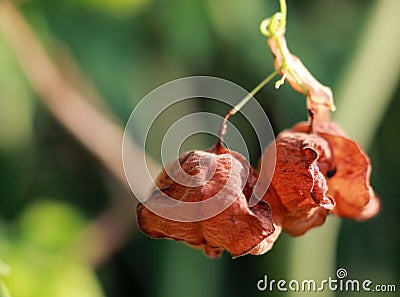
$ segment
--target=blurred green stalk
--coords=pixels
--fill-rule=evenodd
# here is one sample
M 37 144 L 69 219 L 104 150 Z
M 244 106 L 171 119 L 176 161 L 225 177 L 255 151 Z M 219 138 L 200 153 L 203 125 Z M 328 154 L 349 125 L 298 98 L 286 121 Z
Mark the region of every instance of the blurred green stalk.
M 0 259 L 0 293 L 0 297 L 11 297 L 11 296 L 7 288 L 3 282 L 1 278 L 3 276 L 7 275 L 11 272 L 11 268 L 7 265 Z
M 8 290 L 4 284 L 4 283 L 0 281 L 0 297 L 11 297 L 11 296 Z
M 364 149 L 368 150 L 377 129 L 384 115 L 399 81 L 400 71 L 400 21 L 398 14 L 400 10 L 400 0 L 378 0 L 372 8 L 370 17 L 361 36 L 357 49 L 344 74 L 337 95 L 337 111 L 334 115 L 334 119 L 342 126 L 349 136 L 359 142 Z M 299 238 L 290 239 L 288 266 L 288 280 L 294 279 L 300 281 L 307 279 L 321 280 L 336 276 L 336 253 L 341 220 L 335 217 L 329 217 L 323 227 L 311 231 Z M 322 292 L 290 292 L 291 296 L 335 296 L 335 292 L 326 289 Z

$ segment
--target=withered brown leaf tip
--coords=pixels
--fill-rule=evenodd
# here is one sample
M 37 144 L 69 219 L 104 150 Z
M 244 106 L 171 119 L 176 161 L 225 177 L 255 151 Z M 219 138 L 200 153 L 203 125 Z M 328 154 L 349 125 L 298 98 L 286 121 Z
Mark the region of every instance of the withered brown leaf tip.
M 206 255 L 213 258 L 218 257 L 226 250 L 234 257 L 249 254 L 263 254 L 269 250 L 280 233 L 280 228 L 275 229 L 272 220 L 271 212 L 268 203 L 261 201 L 253 207 L 248 207 L 248 202 L 252 194 L 254 186 L 258 176 L 241 154 L 227 150 L 219 143 L 207 151 L 193 151 L 185 153 L 177 160 L 168 166 L 170 170 L 164 169 L 157 179 L 156 184 L 157 188 L 146 203 L 137 205 L 138 224 L 141 230 L 153 238 L 168 238 L 184 242 L 196 248 L 202 249 Z M 206 201 L 224 188 L 226 198 L 233 199 L 233 203 L 223 211 L 215 216 L 200 221 L 188 222 L 179 222 L 162 217 L 150 211 L 146 206 L 162 205 L 165 200 L 163 193 L 178 201 L 193 202 Z M 184 172 L 191 176 L 197 175 L 201 178 L 207 177 L 209 168 L 204 165 L 204 160 L 211 159 L 216 162 L 215 170 L 209 180 L 202 185 L 193 187 L 182 185 L 172 179 L 179 179 L 179 171 L 174 169 L 181 167 Z M 168 176 L 167 172 L 173 172 L 174 176 Z M 230 175 L 233 180 L 229 181 Z
M 323 224 L 327 215 L 331 212 L 339 216 L 359 220 L 366 220 L 376 215 L 380 208 L 380 202 L 369 183 L 371 168 L 370 161 L 358 144 L 345 136 L 343 131 L 333 122 L 319 123 L 313 126 L 306 122 L 298 124 L 294 127 L 279 134 L 276 140 L 276 166 L 271 185 L 263 200 L 268 202 L 271 206 L 274 223 L 280 226 L 290 234 L 296 236 L 304 233 L 311 228 Z M 262 162 L 270 162 L 269 148 L 263 153 Z

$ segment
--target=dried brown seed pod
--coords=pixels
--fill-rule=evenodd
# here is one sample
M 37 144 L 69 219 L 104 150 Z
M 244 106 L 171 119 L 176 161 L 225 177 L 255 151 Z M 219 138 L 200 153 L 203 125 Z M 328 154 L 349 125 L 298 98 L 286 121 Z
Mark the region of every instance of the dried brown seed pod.
M 261 201 L 253 207 L 249 207 L 248 202 L 251 196 L 258 177 L 256 173 L 240 153 L 229 151 L 218 142 L 214 147 L 206 151 L 193 151 L 185 153 L 176 161 L 167 166 L 158 177 L 156 183 L 157 188 L 146 203 L 138 205 L 137 209 L 138 223 L 141 230 L 148 235 L 155 238 L 168 238 L 184 242 L 196 248 L 202 249 L 207 256 L 214 258 L 220 256 L 225 249 L 234 257 L 249 254 L 262 254 L 270 249 L 280 232 L 280 228 L 275 230 L 272 221 L 272 217 L 268 203 Z M 174 212 L 174 205 L 166 203 L 166 195 L 178 201 L 193 202 L 204 202 L 222 191 L 222 200 L 228 201 L 228 207 L 217 215 L 198 221 L 179 222 L 160 216 L 149 210 L 156 205 L 161 208 L 165 207 Z M 196 185 L 192 187 L 175 181 L 189 176 L 197 178 Z M 199 207 L 197 210 L 200 214 L 209 210 Z M 208 166 L 211 162 L 216 166 Z
M 371 218 L 378 214 L 380 209 L 380 201 L 370 184 L 371 164 L 367 155 L 357 143 L 346 136 L 343 130 L 335 122 L 327 122 L 312 126 L 313 130 L 322 138 L 328 142 L 333 156 L 333 163 L 331 171 L 326 173 L 327 177 L 328 193 L 336 200 L 336 205 L 332 212 L 338 216 L 360 220 L 366 220 Z M 297 125 L 292 129 L 295 131 L 310 131 L 310 124 L 305 122 Z
M 279 134 L 276 140 L 276 167 L 270 188 L 263 199 L 271 205 L 274 223 L 280 226 L 289 233 L 295 236 L 303 234 L 311 228 L 323 224 L 327 215 L 331 212 L 339 216 L 361 220 L 369 219 L 379 213 L 380 203 L 369 183 L 371 166 L 368 158 L 357 143 L 344 136 L 344 132 L 334 123 L 330 122 L 320 123 L 312 125 L 308 123 L 300 123 L 290 130 L 286 130 Z M 261 162 L 269 162 L 270 156 L 268 147 L 262 157 Z
M 264 198 L 271 205 L 274 222 L 292 235 L 301 235 L 311 228 L 323 224 L 328 213 L 334 206 L 334 202 L 332 198 L 327 195 L 327 186 L 326 181 L 317 163 L 317 160 L 327 146 L 326 141 L 317 138 L 309 134 L 284 131 L 276 138 L 276 166 L 270 187 Z M 268 153 L 264 153 L 262 162 L 270 162 Z

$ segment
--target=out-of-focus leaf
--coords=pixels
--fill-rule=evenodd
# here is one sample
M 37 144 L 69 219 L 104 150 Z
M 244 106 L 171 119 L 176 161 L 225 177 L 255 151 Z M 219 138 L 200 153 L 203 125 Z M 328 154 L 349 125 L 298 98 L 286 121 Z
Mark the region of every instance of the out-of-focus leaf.
M 71 206 L 64 203 L 45 201 L 29 206 L 22 214 L 18 222 L 19 232 L 8 232 L 2 231 L 0 238 L 0 253 L 11 268 L 11 273 L 3 277 L 4 283 L 9 290 L 12 296 L 27 297 L 40 297 L 44 296 L 61 297 L 73 296 L 78 297 L 90 296 L 95 297 L 100 297 L 104 296 L 93 270 L 70 250 L 71 245 L 84 226 L 84 220 L 81 214 Z M 16 230 L 12 225 L 9 230 Z
M 15 246 L 12 255 L 7 255 L 9 263 L 12 267 L 12 272 L 9 276 L 4 277 L 4 281 L 10 292 L 13 296 L 28 297 L 39 297 L 43 296 L 62 297 L 72 296 L 76 297 L 87 296 L 99 297 L 104 296 L 93 272 L 90 268 L 66 255 L 52 255 L 42 254 L 30 246 L 20 242 L 20 246 Z
M 23 240 L 44 250 L 58 251 L 64 247 L 73 240 L 77 236 L 84 225 L 84 221 L 82 216 L 79 212 L 69 205 L 48 201 L 44 201 L 30 207 L 21 214 L 20 221 L 20 229 Z

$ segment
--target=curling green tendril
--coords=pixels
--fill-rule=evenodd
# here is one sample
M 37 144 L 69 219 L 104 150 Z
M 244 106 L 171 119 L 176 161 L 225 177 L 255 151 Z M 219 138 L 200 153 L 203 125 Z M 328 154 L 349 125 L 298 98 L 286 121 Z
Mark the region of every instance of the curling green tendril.
M 263 35 L 270 38 L 271 37 L 275 39 L 277 43 L 283 58 L 283 63 L 280 69 L 283 73 L 281 78 L 275 82 L 275 88 L 278 89 L 285 81 L 288 73 L 295 79 L 297 83 L 303 90 L 306 95 L 307 91 L 303 85 L 301 81 L 296 74 L 290 67 L 287 61 L 288 61 L 287 52 L 283 50 L 283 47 L 279 36 L 285 34 L 286 30 L 286 26 L 287 10 L 286 0 L 280 0 L 280 12 L 275 13 L 272 17 L 263 20 L 260 25 L 260 30 Z
M 280 5 L 281 11 L 276 13 L 271 17 L 266 19 L 261 22 L 260 27 L 262 34 L 268 37 L 276 37 L 285 33 L 286 29 L 287 8 L 285 0 L 280 0 Z

